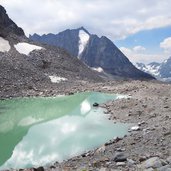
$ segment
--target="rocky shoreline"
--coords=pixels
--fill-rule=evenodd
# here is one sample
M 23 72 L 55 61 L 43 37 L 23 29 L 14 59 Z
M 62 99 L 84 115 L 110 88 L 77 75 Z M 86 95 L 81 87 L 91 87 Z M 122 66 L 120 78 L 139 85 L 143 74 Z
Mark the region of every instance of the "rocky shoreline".
M 82 91 L 98 91 L 116 94 L 122 94 L 131 96 L 131 98 L 125 99 L 120 99 L 103 104 L 102 107 L 106 108 L 109 115 L 109 119 L 113 120 L 113 122 L 136 123 L 134 129 L 128 135 L 123 138 L 116 138 L 95 150 L 87 152 L 81 155 L 60 163 L 56 162 L 53 166 L 44 168 L 42 167 L 35 169 L 24 169 L 27 170 L 48 170 L 46 171 L 55 170 L 102 170 L 109 171 L 107 170 L 139 171 L 143 170 L 150 171 L 171 171 L 171 128 L 170 124 L 171 120 L 171 85 L 155 81 L 127 81 L 96 83 L 92 83 L 84 81 L 68 82 L 57 84 L 40 89 L 30 89 L 22 90 L 22 92 L 15 92 L 15 97 L 20 96 L 55 96 L 61 94 L 71 94 Z M 8 97 L 6 94 L 1 94 L 1 99 Z

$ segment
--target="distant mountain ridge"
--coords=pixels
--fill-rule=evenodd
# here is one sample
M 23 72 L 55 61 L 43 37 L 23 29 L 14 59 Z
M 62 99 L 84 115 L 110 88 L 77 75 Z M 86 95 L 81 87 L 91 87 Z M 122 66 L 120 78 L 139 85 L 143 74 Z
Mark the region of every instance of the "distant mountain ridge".
M 136 63 L 136 67 L 141 70 L 150 74 L 156 77 L 157 79 L 167 81 L 171 81 L 171 57 L 169 57 L 169 58 L 161 63 L 153 62 L 146 65 L 142 63 Z
M 45 35 L 45 34 L 41 36 L 37 34 L 30 35 L 29 38 L 34 41 L 37 42 L 60 47 L 66 49 L 73 57 L 77 57 L 87 65 L 92 68 L 100 68 L 104 72 L 113 76 L 124 77 L 122 78 L 141 79 L 155 79 L 152 76 L 137 69 L 128 59 L 113 43 L 113 42 L 106 37 L 105 36 L 99 37 L 96 35 L 90 34 L 85 28 L 81 27 L 82 28 L 74 29 L 70 30 L 68 29 L 58 34 L 50 34 L 52 33 Z

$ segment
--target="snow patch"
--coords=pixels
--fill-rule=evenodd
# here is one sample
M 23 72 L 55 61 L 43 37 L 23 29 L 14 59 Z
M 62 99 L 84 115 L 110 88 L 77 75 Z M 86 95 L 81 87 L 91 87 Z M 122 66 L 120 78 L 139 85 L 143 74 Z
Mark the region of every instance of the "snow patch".
M 139 69 L 145 72 L 153 75 L 154 76 L 159 76 L 160 75 L 159 68 L 160 70 L 160 65 L 158 66 L 153 65 L 149 64 L 145 65 L 145 64 L 141 66 L 140 66 L 136 64 L 135 66 Z
M 66 81 L 67 79 L 67 78 L 55 76 L 49 76 L 50 79 L 52 83 L 60 83 L 62 81 Z
M 144 68 L 145 73 L 146 72 L 148 72 L 155 76 L 159 76 L 160 72 L 159 74 L 159 70 L 160 66 L 156 66 L 146 65 L 146 68 Z
M 89 34 L 82 30 L 80 30 L 79 33 L 79 46 L 78 59 L 84 50 L 88 42 L 90 37 Z
M 132 128 L 131 126 L 131 131 L 136 131 L 140 130 L 140 127 L 138 126 L 133 126 Z
M 23 42 L 21 43 L 19 43 L 15 45 L 14 46 L 18 52 L 22 54 L 29 55 L 29 53 L 33 51 L 34 50 L 39 50 L 44 49 L 42 47 L 27 43 Z
M 164 60 L 163 64 L 164 63 L 167 63 L 168 59 Z
M 92 69 L 96 71 L 102 73 L 100 72 L 104 72 L 103 68 L 99 67 L 95 68 L 93 67 Z
M 0 52 L 8 52 L 9 51 L 11 47 L 8 40 L 3 39 L 5 38 L 0 37 Z

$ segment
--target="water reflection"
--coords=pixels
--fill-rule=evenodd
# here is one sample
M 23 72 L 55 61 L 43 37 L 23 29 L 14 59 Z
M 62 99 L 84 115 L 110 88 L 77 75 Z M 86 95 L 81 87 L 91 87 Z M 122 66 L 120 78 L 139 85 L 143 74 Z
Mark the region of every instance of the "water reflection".
M 107 119 L 103 114 L 103 110 L 98 108 L 93 108 L 92 105 L 95 102 L 102 103 L 108 100 L 117 98 L 117 96 L 103 94 L 101 93 L 90 93 L 81 93 L 73 96 L 53 98 L 44 98 L 24 100 L 24 103 L 21 99 L 13 102 L 9 101 L 9 106 L 13 106 L 13 103 L 20 108 L 12 111 L 8 110 L 3 114 L 0 117 L 0 138 L 4 141 L 0 143 L 0 149 L 3 153 L 0 153 L 1 169 L 16 168 L 24 168 L 49 164 L 56 161 L 61 161 L 63 160 L 79 154 L 85 151 L 99 146 L 115 136 L 123 136 L 127 133 L 128 125 L 126 124 L 114 124 Z M 42 102 L 46 107 L 45 109 L 42 105 Z M 1 155 L 6 157 L 1 159 Z M 2 123 L 1 119 L 6 122 Z M 18 104 L 23 104 L 22 107 Z M 7 124 L 6 128 L 4 124 L 5 123 Z M 30 113 L 27 111 L 31 109 Z M 16 110 L 18 114 L 16 116 Z M 8 116 L 10 112 L 11 116 Z

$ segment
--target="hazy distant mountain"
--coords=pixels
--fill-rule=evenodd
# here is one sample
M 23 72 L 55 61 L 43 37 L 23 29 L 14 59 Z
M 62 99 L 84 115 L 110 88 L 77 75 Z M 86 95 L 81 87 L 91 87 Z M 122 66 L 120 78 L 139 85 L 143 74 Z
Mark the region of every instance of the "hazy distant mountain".
M 158 79 L 166 81 L 170 81 L 171 79 L 171 57 L 169 58 L 163 62 L 161 63 L 159 63 L 153 62 L 146 65 L 142 63 L 136 63 L 136 67 L 141 70 L 150 74 L 154 76 Z
M 36 42 L 43 43 L 60 47 L 66 49 L 73 57 L 77 57 L 78 58 L 90 67 L 97 70 L 101 72 L 107 73 L 113 76 L 117 76 L 126 78 L 139 79 L 152 79 L 154 78 L 150 75 L 145 73 L 137 69 L 118 48 L 114 45 L 112 41 L 107 38 L 108 37 L 103 36 L 99 38 L 97 35 L 90 34 L 87 30 L 82 27 L 78 29 L 69 30 L 69 29 L 59 33 L 60 34 L 50 34 L 39 36 L 41 35 L 35 34 L 29 37 L 32 40 Z
M 141 70 L 154 76 L 157 77 L 160 75 L 159 70 L 161 64 L 156 62 L 151 62 L 153 63 L 150 63 L 146 65 L 142 63 L 136 63 L 136 67 Z

